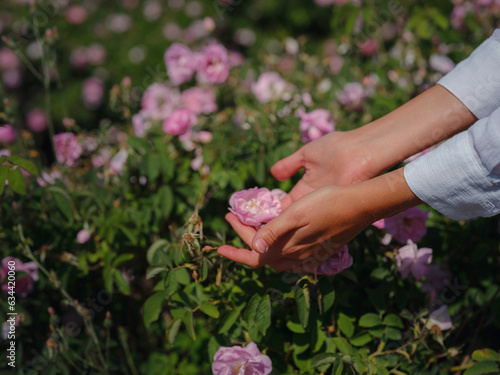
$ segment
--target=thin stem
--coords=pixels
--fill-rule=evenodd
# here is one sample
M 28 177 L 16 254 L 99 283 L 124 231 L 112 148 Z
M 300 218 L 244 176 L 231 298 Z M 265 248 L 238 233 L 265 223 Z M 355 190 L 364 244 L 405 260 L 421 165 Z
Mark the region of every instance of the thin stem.
M 119 336 L 120 342 L 125 353 L 126 358 L 130 369 L 133 375 L 138 375 L 138 373 L 134 363 L 128 346 L 126 334 L 125 330 L 122 326 L 118 328 L 119 332 Z

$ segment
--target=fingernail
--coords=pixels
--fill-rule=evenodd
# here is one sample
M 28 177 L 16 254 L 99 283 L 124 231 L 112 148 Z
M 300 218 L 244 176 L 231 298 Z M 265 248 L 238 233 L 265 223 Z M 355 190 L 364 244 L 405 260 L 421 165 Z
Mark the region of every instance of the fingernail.
M 266 253 L 268 250 L 268 246 L 265 241 L 261 238 L 258 238 L 255 242 L 255 250 L 258 252 L 262 254 Z

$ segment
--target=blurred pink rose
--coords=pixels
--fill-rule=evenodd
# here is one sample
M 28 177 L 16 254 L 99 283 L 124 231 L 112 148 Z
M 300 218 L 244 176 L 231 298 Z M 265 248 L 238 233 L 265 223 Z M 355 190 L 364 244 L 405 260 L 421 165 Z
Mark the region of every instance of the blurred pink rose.
M 286 197 L 287 193 L 281 189 L 277 188 L 272 190 L 271 189 L 271 194 L 277 197 L 280 201 L 284 198 Z
M 300 120 L 300 129 L 302 132 L 302 140 L 306 143 L 312 141 L 321 137 L 335 130 L 335 124 L 330 118 L 330 114 L 327 110 L 323 109 L 316 109 L 309 113 L 305 113 L 299 114 Z
M 77 5 L 75 5 L 70 7 L 66 10 L 65 15 L 67 21 L 72 24 L 77 25 L 81 24 L 85 22 L 87 18 L 87 12 L 84 7 Z
M 430 313 L 428 322 L 427 323 L 427 328 L 431 329 L 434 326 L 438 326 L 442 331 L 452 329 L 452 321 L 447 309 L 447 305 L 442 305 L 442 306 Z
M 2 80 L 7 87 L 12 89 L 20 86 L 22 81 L 22 77 L 21 70 L 18 68 L 13 68 L 15 69 L 10 69 L 3 72 L 2 75 Z
M 419 242 L 426 233 L 427 233 L 426 222 L 429 212 L 421 210 L 417 207 L 413 207 L 394 216 L 385 219 L 385 228 L 388 233 L 394 236 L 395 239 L 401 243 L 405 243 L 410 239 L 415 242 Z
M 126 14 L 120 13 L 116 13 L 118 14 L 113 14 L 109 15 L 106 21 L 106 25 L 108 29 L 117 34 L 122 34 L 129 30 L 132 25 L 132 21 L 131 17 Z
M 317 270 L 317 274 L 324 275 L 333 275 L 338 273 L 342 271 L 347 268 L 351 267 L 353 263 L 353 257 L 348 253 L 348 249 L 347 245 L 345 245 L 328 259 L 324 261 L 318 266 Z
M 147 131 L 151 126 L 151 124 L 144 115 L 142 111 L 137 114 L 133 116 L 132 117 L 132 121 L 134 132 L 137 137 L 144 137 Z
M 348 83 L 343 87 L 345 88 L 336 95 L 340 103 L 345 106 L 350 110 L 357 111 L 361 111 L 363 108 L 364 102 L 367 96 L 367 94 L 364 89 L 363 85 L 359 83 Z
M 174 109 L 178 108 L 181 104 L 181 97 L 178 90 L 169 88 L 166 84 L 155 83 L 148 87 L 143 96 L 141 104 L 144 111 L 140 111 L 144 118 L 154 121 L 163 121 L 171 114 Z
M 175 86 L 185 82 L 189 81 L 192 77 L 196 69 L 197 63 L 196 55 L 185 45 L 178 43 L 174 43 L 165 52 L 164 58 L 170 80 Z
M 212 133 L 208 131 L 198 131 L 196 134 L 196 140 L 200 142 L 201 143 L 210 143 L 213 137 Z
M 229 63 L 230 67 L 234 67 L 241 66 L 244 64 L 244 57 L 240 52 L 232 50 L 231 49 L 228 53 L 228 55 Z
M 0 70 L 9 70 L 14 69 L 19 67 L 20 63 L 19 59 L 13 50 L 9 48 L 5 47 L 0 49 Z
M 47 129 L 47 117 L 44 111 L 40 109 L 36 108 L 31 111 L 27 114 L 26 120 L 27 126 L 31 131 L 36 132 L 41 132 Z
M 122 149 L 116 153 L 110 161 L 109 164 L 109 172 L 114 175 L 120 176 L 122 173 L 129 155 L 127 150 L 123 149 Z
M 75 166 L 77 161 L 80 157 L 83 151 L 81 146 L 78 141 L 77 137 L 72 133 L 61 133 L 54 136 L 54 145 L 56 154 L 56 158 L 59 163 L 67 165 L 69 167 Z
M 421 280 L 423 276 L 427 275 L 428 271 L 428 265 L 431 263 L 433 250 L 429 248 L 424 248 L 418 249 L 416 244 L 412 241 L 408 239 L 407 245 L 400 248 L 395 258 L 396 259 L 398 268 L 403 278 L 407 278 L 409 276 L 410 272 L 416 280 Z
M 381 219 L 373 223 L 372 224 L 372 225 L 379 229 L 384 229 L 385 227 L 385 220 L 383 219 Z
M 229 64 L 228 53 L 225 47 L 219 44 L 206 46 L 200 56 L 198 62 L 198 72 L 201 83 L 202 82 L 217 84 L 224 82 L 229 75 Z
M 376 54 L 378 50 L 378 44 L 377 40 L 373 38 L 369 38 L 369 39 L 362 41 L 358 42 L 358 47 L 363 55 L 370 57 Z
M 429 265 L 428 270 L 425 281 L 422 284 L 421 289 L 429 294 L 431 302 L 437 298 L 437 294 L 445 287 L 447 282 L 451 282 L 452 276 L 449 271 L 445 270 L 439 265 Z
M 457 29 L 457 30 L 462 28 L 464 24 L 464 20 L 467 12 L 463 5 L 455 5 L 452 11 L 451 16 L 451 24 L 453 28 Z
M 25 297 L 33 290 L 35 282 L 38 280 L 38 267 L 35 262 L 30 262 L 24 263 L 18 259 L 10 256 L 2 259 L 2 266 L 0 278 L 0 282 L 2 283 L 2 290 L 5 292 L 9 292 L 7 280 L 9 269 L 9 262 L 14 262 L 15 272 L 16 272 L 15 281 L 16 282 L 15 289 L 16 294 L 21 297 Z
M 91 77 L 84 80 L 82 90 L 82 98 L 85 105 L 88 109 L 94 110 L 98 108 L 102 103 L 104 96 L 104 84 L 102 80 L 96 77 Z
M 261 74 L 256 82 L 252 84 L 251 90 L 252 92 L 260 103 L 267 103 L 272 100 L 288 100 L 291 96 L 291 92 L 294 87 L 281 77 L 278 73 L 274 72 L 266 72 Z
M 182 108 L 176 110 L 165 120 L 163 124 L 163 128 L 164 132 L 169 134 L 176 135 L 185 135 L 186 138 L 191 132 L 191 127 L 197 123 L 197 119 L 195 114 L 186 109 Z
M 439 72 L 445 74 L 449 72 L 454 69 L 455 65 L 455 63 L 448 57 L 444 55 L 440 55 L 434 54 L 430 57 L 429 63 L 430 67 L 434 70 Z
M 344 64 L 345 59 L 343 57 L 336 54 L 332 56 L 331 55 L 329 65 L 331 70 L 333 74 L 339 74 Z
M 212 88 L 208 88 L 193 87 L 186 90 L 182 93 L 182 98 L 183 106 L 190 111 L 196 114 L 208 114 L 213 112 L 217 110 L 217 105 L 215 99 L 215 94 Z
M 16 133 L 14 129 L 11 124 L 5 124 L 7 125 L 0 126 L 0 143 L 9 143 L 14 142 L 17 136 Z
M 96 153 L 92 155 L 91 159 L 92 167 L 96 169 L 108 163 L 111 159 L 111 151 L 109 147 L 105 147 L 107 148 L 102 148 Z
M 42 187 L 46 187 L 48 185 L 52 185 L 56 183 L 56 180 L 60 180 L 62 179 L 62 175 L 60 171 L 56 169 L 48 173 L 44 171 L 41 172 L 41 176 L 37 179 L 37 183 Z
M 263 224 L 267 223 L 280 214 L 282 209 L 280 201 L 277 196 L 273 194 L 266 188 L 262 188 L 254 187 L 254 188 L 237 192 L 232 195 L 229 202 L 230 206 L 229 211 L 236 215 L 241 222 L 246 225 L 257 227 Z
M 106 58 L 106 50 L 101 44 L 95 43 L 91 45 L 86 49 L 86 58 L 88 62 L 89 63 L 93 65 L 99 65 L 103 63 Z
M 271 373 L 272 369 L 272 363 L 270 358 L 266 355 L 261 354 L 256 344 L 251 342 L 244 348 L 239 346 L 227 347 L 220 347 L 215 354 L 212 366 L 213 375 L 226 375 L 233 374 L 242 375 L 246 374 L 250 375 L 267 375 Z
M 91 233 L 90 231 L 86 229 L 83 229 L 78 232 L 76 237 L 77 241 L 79 244 L 83 244 L 89 241 L 91 237 Z

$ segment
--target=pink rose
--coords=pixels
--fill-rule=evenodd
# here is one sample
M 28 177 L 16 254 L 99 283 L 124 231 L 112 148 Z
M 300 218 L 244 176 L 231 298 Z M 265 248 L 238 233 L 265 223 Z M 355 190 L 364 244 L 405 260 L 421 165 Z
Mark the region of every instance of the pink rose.
M 0 143 L 9 143 L 14 142 L 17 136 L 16 133 L 14 129 L 11 124 L 7 124 L 3 126 L 0 126 Z
M 344 86 L 344 90 L 340 91 L 337 95 L 339 102 L 350 110 L 357 111 L 361 111 L 363 108 L 364 102 L 367 96 L 367 95 L 361 83 L 348 83 Z
M 342 248 L 329 258 L 320 264 L 317 269 L 317 274 L 324 275 L 333 275 L 338 273 L 342 271 L 347 268 L 351 267 L 353 263 L 353 258 L 348 252 L 348 248 L 346 244 Z
M 232 374 L 243 375 L 247 374 L 258 375 L 267 375 L 271 373 L 272 369 L 272 363 L 270 358 L 266 355 L 261 354 L 256 344 L 252 342 L 248 344 L 245 348 L 239 346 L 227 347 L 220 347 L 214 356 L 214 360 L 212 366 L 212 371 L 214 375 L 227 375 Z
M 104 96 L 104 84 L 102 80 L 96 77 L 91 77 L 84 80 L 82 90 L 82 98 L 85 105 L 88 109 L 94 110 L 98 108 L 102 103 Z
M 165 52 L 164 58 L 170 80 L 174 85 L 178 85 L 188 81 L 191 79 L 196 69 L 196 56 L 189 48 L 182 44 L 178 43 L 174 43 Z
M 413 207 L 396 215 L 385 219 L 385 228 L 387 232 L 392 235 L 395 239 L 401 243 L 406 243 L 408 239 L 410 239 L 415 242 L 419 242 L 426 233 L 427 233 L 426 222 L 429 212 L 421 210 L 417 207 Z
M 429 294 L 431 301 L 433 301 L 437 298 L 437 294 L 445 287 L 447 283 L 451 282 L 452 276 L 449 271 L 445 270 L 439 265 L 429 265 L 428 270 L 425 281 L 422 284 L 421 289 Z
M 431 329 L 434 326 L 438 326 L 442 331 L 452 329 L 452 321 L 447 309 L 447 305 L 442 305 L 442 306 L 430 313 L 428 322 L 427 323 L 427 328 Z
M 80 244 L 83 244 L 89 241 L 91 237 L 91 233 L 89 230 L 83 229 L 79 231 L 76 238 L 77 238 L 77 242 Z
M 29 112 L 26 118 L 27 127 L 32 131 L 35 132 L 41 132 L 47 129 L 47 117 L 44 111 L 40 109 L 37 108 Z
M 135 135 L 138 137 L 144 137 L 147 131 L 151 126 L 151 124 L 147 119 L 143 112 L 142 111 L 137 114 L 133 116 L 132 117 L 132 123 Z
M 188 138 L 191 133 L 191 127 L 197 123 L 197 119 L 195 114 L 186 109 L 183 108 L 175 110 L 163 123 L 163 128 L 164 132 L 169 134 L 176 135 L 186 135 L 182 138 Z
M 18 68 L 20 64 L 19 58 L 17 57 L 16 53 L 9 48 L 5 47 L 0 49 L 0 70 L 10 70 Z
M 282 209 L 280 201 L 277 196 L 273 194 L 266 188 L 262 188 L 254 187 L 254 188 L 237 192 L 232 195 L 229 202 L 230 206 L 229 211 L 236 215 L 243 224 L 256 227 L 269 222 L 280 214 Z
M 294 87 L 281 77 L 278 73 L 274 72 L 266 72 L 261 74 L 256 82 L 252 84 L 251 89 L 252 92 L 260 103 L 268 103 L 269 101 L 282 100 L 288 100 L 291 96 L 291 92 Z
M 215 94 L 213 89 L 207 88 L 193 87 L 186 90 L 182 93 L 182 102 L 184 107 L 192 112 L 197 115 L 202 114 L 208 114 L 213 112 L 217 110 L 217 105 L 215 99 Z
M 409 240 L 408 239 L 407 245 L 400 248 L 395 258 L 396 259 L 398 268 L 403 278 L 407 278 L 409 276 L 410 272 L 416 280 L 421 280 L 423 276 L 427 275 L 428 271 L 428 264 L 431 264 L 433 250 L 429 248 L 424 248 L 418 249 L 416 244 Z
M 376 39 L 372 38 L 369 39 L 358 43 L 358 47 L 363 55 L 370 57 L 376 54 L 378 50 L 378 43 Z
M 210 45 L 205 48 L 199 58 L 198 63 L 198 74 L 201 82 L 217 84 L 222 83 L 229 77 L 229 61 L 227 49 L 219 44 L 214 45 Z
M 5 293 L 9 291 L 8 286 L 7 279 L 9 271 L 9 263 L 15 262 L 14 264 L 16 275 L 16 285 L 15 290 L 16 294 L 22 297 L 26 297 L 33 289 L 35 283 L 38 279 L 38 266 L 33 262 L 24 263 L 18 259 L 10 256 L 2 259 L 2 267 L 0 275 L 0 281 L 2 284 L 2 289 Z
M 54 147 L 55 145 L 56 158 L 59 163 L 67 165 L 69 167 L 74 167 L 77 161 L 80 157 L 83 151 L 81 146 L 78 141 L 77 137 L 72 133 L 61 133 L 54 136 Z
M 179 107 L 181 103 L 181 98 L 178 90 L 169 88 L 166 84 L 155 83 L 148 87 L 143 96 L 141 103 L 141 105 L 144 111 L 140 111 L 146 119 L 154 121 L 163 121 L 171 114 L 173 110 Z
M 300 129 L 302 132 L 302 140 L 306 143 L 314 140 L 319 138 L 328 133 L 334 131 L 335 126 L 334 122 L 330 120 L 330 114 L 327 110 L 323 109 L 316 109 L 309 113 L 303 113 L 298 115 L 301 119 L 300 124 Z
M 429 60 L 429 64 L 431 68 L 432 69 L 439 72 L 444 74 L 448 73 L 452 70 L 453 70 L 456 64 L 447 56 L 444 55 L 432 54 Z
M 76 5 L 69 7 L 66 11 L 65 16 L 67 21 L 72 24 L 77 25 L 81 24 L 85 22 L 87 18 L 87 12 L 84 7 L 77 5 Z

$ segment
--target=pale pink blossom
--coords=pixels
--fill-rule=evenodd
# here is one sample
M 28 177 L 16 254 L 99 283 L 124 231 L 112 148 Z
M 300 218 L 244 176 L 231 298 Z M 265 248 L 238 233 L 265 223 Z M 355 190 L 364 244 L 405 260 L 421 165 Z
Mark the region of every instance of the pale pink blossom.
M 89 241 L 91 237 L 91 233 L 90 231 L 86 229 L 81 229 L 77 234 L 77 238 L 76 236 L 77 241 L 79 244 L 83 244 Z
M 437 298 L 437 294 L 445 287 L 447 283 L 451 282 L 452 276 L 449 271 L 445 270 L 439 265 L 429 265 L 427 274 L 425 280 L 422 284 L 421 289 L 429 294 L 431 302 Z
M 271 101 L 281 100 L 285 100 L 290 99 L 293 86 L 281 77 L 278 73 L 274 72 L 266 72 L 261 74 L 256 82 L 252 84 L 251 89 L 252 92 L 260 103 L 267 103 Z
M 416 244 L 412 241 L 408 239 L 407 245 L 400 248 L 395 258 L 397 262 L 398 269 L 404 279 L 411 273 L 416 280 L 421 280 L 423 276 L 427 275 L 428 271 L 428 265 L 431 263 L 433 250 L 429 248 L 424 248 L 418 249 Z
M 15 52 L 9 48 L 5 47 L 0 49 L 0 70 L 8 70 L 15 69 L 19 67 L 20 63 L 19 59 Z
M 117 34 L 122 34 L 126 32 L 130 29 L 132 25 L 132 21 L 131 17 L 126 14 L 120 13 L 112 14 L 107 18 L 106 25 L 108 29 Z
M 212 141 L 213 135 L 211 132 L 207 131 L 198 131 L 195 136 L 196 140 L 197 141 L 201 143 L 208 143 Z
M 217 111 L 217 105 L 215 99 L 215 94 L 212 88 L 208 88 L 192 87 L 182 92 L 182 99 L 183 107 L 198 115 L 199 114 L 208 114 Z
M 302 140 L 306 143 L 312 141 L 321 137 L 335 130 L 335 123 L 331 120 L 331 116 L 328 110 L 322 109 L 316 109 L 309 113 L 304 113 L 306 112 L 299 113 L 300 120 L 300 129 L 302 133 Z
M 2 289 L 5 293 L 9 291 L 8 287 L 7 278 L 9 270 L 9 262 L 14 262 L 14 266 L 16 274 L 15 293 L 21 297 L 25 297 L 33 290 L 35 282 L 38 281 L 38 265 L 34 262 L 23 263 L 20 259 L 9 256 L 2 260 L 2 266 L 0 276 L 0 283 L 2 283 Z
M 87 12 L 84 7 L 77 5 L 75 5 L 70 7 L 66 10 L 65 15 L 67 21 L 72 24 L 77 25 L 81 24 L 85 22 L 87 18 Z
M 457 30 L 462 28 L 464 24 L 464 20 L 467 12 L 464 6 L 462 5 L 455 5 L 452 11 L 451 16 L 451 24 L 453 28 L 457 29 Z
M 181 97 L 177 89 L 173 89 L 164 84 L 155 83 L 148 87 L 143 96 L 141 104 L 144 111 L 141 111 L 142 115 L 147 119 L 153 121 L 163 121 L 171 114 L 174 109 L 178 108 L 181 104 Z
M 77 137 L 72 133 L 61 133 L 54 136 L 54 145 L 56 154 L 56 158 L 59 163 L 67 165 L 69 167 L 74 167 L 77 161 L 82 154 L 83 150 L 81 146 L 78 141 Z
M 186 109 L 183 108 L 175 110 L 163 123 L 163 128 L 164 132 L 169 134 L 176 135 L 185 136 L 182 138 L 188 138 L 191 133 L 191 128 L 197 123 L 197 119 L 195 114 Z
M 228 58 L 230 67 L 234 67 L 241 66 L 244 64 L 244 59 L 243 55 L 239 52 L 237 51 L 231 50 L 229 51 L 228 52 Z
M 345 106 L 350 110 L 357 111 L 362 111 L 364 103 L 367 97 L 367 94 L 362 84 L 353 82 L 355 83 L 347 83 L 344 87 L 344 89 L 337 94 L 337 98 L 340 103 Z
M 333 255 L 319 265 L 317 269 L 317 274 L 324 275 L 333 275 L 338 273 L 342 271 L 347 268 L 351 267 L 353 263 L 353 257 L 348 253 L 348 249 L 347 245 L 345 245 Z
M 419 242 L 427 232 L 426 222 L 429 212 L 422 210 L 417 207 L 413 207 L 391 217 L 385 219 L 385 228 L 388 233 L 392 235 L 395 239 L 401 243 L 405 243 L 410 239 L 415 242 Z
M 455 63 L 447 56 L 443 55 L 433 54 L 430 58 L 429 63 L 430 67 L 434 70 L 444 74 L 448 73 L 455 68 Z
M 41 176 L 37 179 L 37 183 L 42 187 L 45 187 L 49 185 L 54 185 L 56 182 L 56 180 L 62 180 L 62 175 L 60 171 L 56 169 L 48 173 L 44 171 L 41 172 Z
M 7 70 L 2 73 L 2 80 L 7 87 L 12 89 L 20 86 L 22 81 L 22 77 L 21 70 L 18 68 L 14 68 L 16 69 L 11 69 Z
M 122 149 L 116 153 L 110 161 L 109 164 L 109 172 L 114 175 L 121 175 L 122 173 L 129 155 L 127 150 L 123 149 Z
M 334 54 L 334 55 L 330 57 L 329 65 L 331 70 L 333 74 L 339 74 L 344 64 L 345 59 L 343 57 L 336 54 Z
M 94 110 L 98 108 L 102 103 L 104 96 L 104 84 L 101 79 L 95 77 L 91 77 L 84 80 L 82 90 L 82 98 L 84 103 L 87 108 Z
M 373 223 L 372 224 L 372 225 L 379 229 L 384 229 L 385 227 L 385 220 L 383 219 L 381 219 Z
M 437 326 L 442 330 L 440 331 L 448 330 L 452 328 L 452 321 L 450 316 L 446 305 L 443 305 L 429 314 L 429 319 L 427 322 L 427 328 L 431 329 L 433 326 Z
M 9 143 L 14 142 L 17 136 L 16 133 L 14 129 L 11 124 L 5 124 L 7 125 L 0 126 L 0 143 Z
M 280 201 L 277 196 L 273 194 L 266 188 L 261 188 L 255 187 L 250 189 L 237 192 L 232 195 L 229 202 L 230 206 L 229 211 L 236 215 L 241 222 L 246 225 L 257 227 L 270 221 L 280 214 L 282 209 Z
M 369 38 L 369 39 L 361 41 L 358 43 L 358 47 L 363 55 L 370 57 L 376 54 L 378 50 L 379 46 L 377 40 L 374 38 Z
M 272 369 L 272 364 L 271 360 L 268 356 L 261 353 L 255 343 L 251 342 L 244 348 L 239 346 L 225 347 L 220 347 L 214 356 L 212 367 L 213 375 L 228 375 L 232 374 L 237 375 L 267 375 L 271 373 Z
M 108 163 L 111 159 L 111 149 L 108 147 L 104 148 L 101 148 L 96 154 L 92 155 L 91 161 L 93 168 L 97 169 L 98 168 Z
M 216 84 L 223 83 L 228 78 L 230 69 L 227 49 L 219 44 L 206 46 L 202 52 L 198 60 L 198 75 L 201 82 Z
M 135 135 L 138 137 L 143 137 L 145 136 L 147 131 L 151 128 L 152 124 L 151 123 L 147 118 L 144 112 L 140 111 L 139 113 L 132 116 L 132 123 Z
M 277 197 L 280 201 L 286 197 L 287 193 L 281 189 L 277 188 L 272 190 L 271 189 L 271 194 L 272 194 Z
M 26 120 L 27 126 L 31 131 L 36 132 L 41 132 L 47 129 L 47 118 L 46 113 L 42 110 L 38 108 L 31 110 L 27 115 Z
M 197 64 L 197 59 L 195 54 L 185 45 L 178 43 L 174 43 L 165 52 L 164 58 L 170 80 L 174 85 L 178 85 L 190 80 L 195 72 Z

